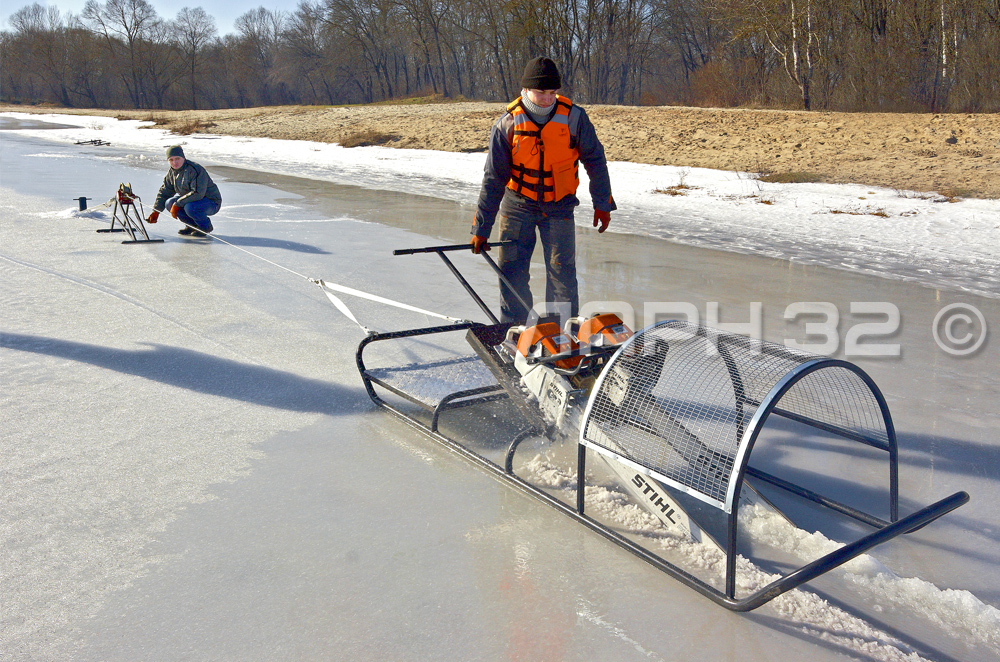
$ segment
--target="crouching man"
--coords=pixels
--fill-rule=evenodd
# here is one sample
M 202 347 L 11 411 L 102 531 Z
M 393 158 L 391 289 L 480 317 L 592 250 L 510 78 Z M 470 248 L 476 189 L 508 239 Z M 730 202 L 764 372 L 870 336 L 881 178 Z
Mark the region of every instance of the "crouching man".
M 208 217 L 215 214 L 221 209 L 222 198 L 219 190 L 205 169 L 197 163 L 186 159 L 180 145 L 168 147 L 166 153 L 170 168 L 159 190 L 151 213 L 147 219 L 148 223 L 156 223 L 160 212 L 168 209 L 171 216 L 186 225 L 177 234 L 201 238 L 215 229 Z

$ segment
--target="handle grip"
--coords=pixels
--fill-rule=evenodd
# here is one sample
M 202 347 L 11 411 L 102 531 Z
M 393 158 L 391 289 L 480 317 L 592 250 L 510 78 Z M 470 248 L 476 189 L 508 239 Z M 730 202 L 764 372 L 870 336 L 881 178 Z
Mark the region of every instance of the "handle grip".
M 393 256 L 404 255 L 408 255 L 422 253 L 443 252 L 465 250 L 471 250 L 472 246 L 469 242 L 466 244 L 460 244 L 436 246 L 416 248 L 398 249 L 393 251 Z M 500 242 L 491 243 L 492 246 L 502 246 L 514 243 L 513 239 Z

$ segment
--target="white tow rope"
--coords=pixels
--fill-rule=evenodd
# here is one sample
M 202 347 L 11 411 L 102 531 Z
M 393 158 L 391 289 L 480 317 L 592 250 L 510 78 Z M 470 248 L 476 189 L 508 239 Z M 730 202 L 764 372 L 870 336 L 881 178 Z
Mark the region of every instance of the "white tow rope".
M 285 271 L 307 280 L 319 286 L 337 309 L 357 325 L 369 336 L 374 332 L 360 323 L 356 317 L 342 300 L 333 293 L 337 292 L 370 300 L 379 303 L 423 314 L 440 319 L 460 323 L 468 320 L 444 315 L 423 309 L 376 295 L 319 279 L 310 278 L 302 274 L 254 253 L 212 234 L 206 234 L 208 238 L 220 242 Z M 188 227 L 197 231 L 197 227 L 184 223 Z M 108 204 L 114 202 L 113 197 Z
M 466 320 L 436 313 L 407 304 L 337 284 L 327 282 L 321 279 L 308 279 L 321 287 L 334 306 L 361 328 L 367 334 L 374 333 L 369 329 L 361 324 L 341 299 L 333 293 L 337 292 L 350 295 L 387 305 L 453 322 L 462 322 Z

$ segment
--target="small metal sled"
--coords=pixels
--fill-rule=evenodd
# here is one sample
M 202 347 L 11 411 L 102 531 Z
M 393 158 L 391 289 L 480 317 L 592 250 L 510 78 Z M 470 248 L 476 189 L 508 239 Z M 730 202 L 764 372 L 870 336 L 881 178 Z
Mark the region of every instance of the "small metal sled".
M 143 221 L 144 211 L 141 206 L 141 200 L 138 195 L 134 194 L 130 184 L 122 183 L 115 195 L 112 221 L 110 227 L 95 230 L 99 233 L 106 233 L 125 232 L 131 238 L 120 243 L 124 244 L 155 243 L 163 243 L 164 239 L 151 239 L 148 234 Z M 121 226 L 116 228 L 116 223 Z
M 587 347 L 534 360 L 548 366 L 572 356 L 585 356 L 597 375 L 588 388 L 576 448 L 576 503 L 567 503 L 515 473 L 513 458 L 520 443 L 531 436 L 552 438 L 556 431 L 522 387 L 521 376 L 501 352 L 509 326 L 500 323 L 445 253 L 470 249 L 464 245 L 401 250 L 393 254 L 437 253 L 490 320 L 489 324 L 466 322 L 388 333 L 370 333 L 359 345 L 355 359 L 371 401 L 458 454 L 558 510 L 728 609 L 747 612 L 845 563 L 880 544 L 920 528 L 968 502 L 969 494 L 960 491 L 900 519 L 898 500 L 898 455 L 895 431 L 885 399 L 870 377 L 855 364 L 676 320 L 654 324 L 614 347 Z M 750 465 L 751 454 L 765 423 L 773 416 L 886 454 L 888 521 Z M 737 596 L 737 545 L 740 506 L 755 505 L 776 510 L 751 487 L 750 480 L 803 499 L 825 512 L 857 522 L 874 530 L 828 554 L 787 572 L 750 595 Z M 587 450 L 605 462 L 630 495 L 666 525 L 724 553 L 726 561 L 722 587 L 703 580 L 585 513 Z M 441 431 L 441 415 L 454 410 L 488 406 L 499 401 L 508 402 L 521 417 L 521 428 L 510 437 L 502 462 L 495 462 Z M 363 355 L 373 344 L 409 338 L 425 338 L 463 331 L 475 355 L 446 357 L 421 363 L 383 368 L 367 368 Z M 384 398 L 380 389 L 423 411 L 422 415 Z M 495 261 L 482 252 L 488 265 L 506 282 Z

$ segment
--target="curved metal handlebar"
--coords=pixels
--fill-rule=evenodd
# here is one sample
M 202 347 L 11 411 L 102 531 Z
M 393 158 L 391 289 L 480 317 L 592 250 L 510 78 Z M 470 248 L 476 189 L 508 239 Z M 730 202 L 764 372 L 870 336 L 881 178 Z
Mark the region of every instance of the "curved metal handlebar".
M 406 255 L 422 253 L 444 252 L 449 251 L 471 250 L 473 244 L 468 243 L 464 244 L 458 244 L 405 249 L 397 249 L 393 251 L 393 255 Z M 490 243 L 490 246 L 503 246 L 515 243 L 513 239 L 500 242 Z

